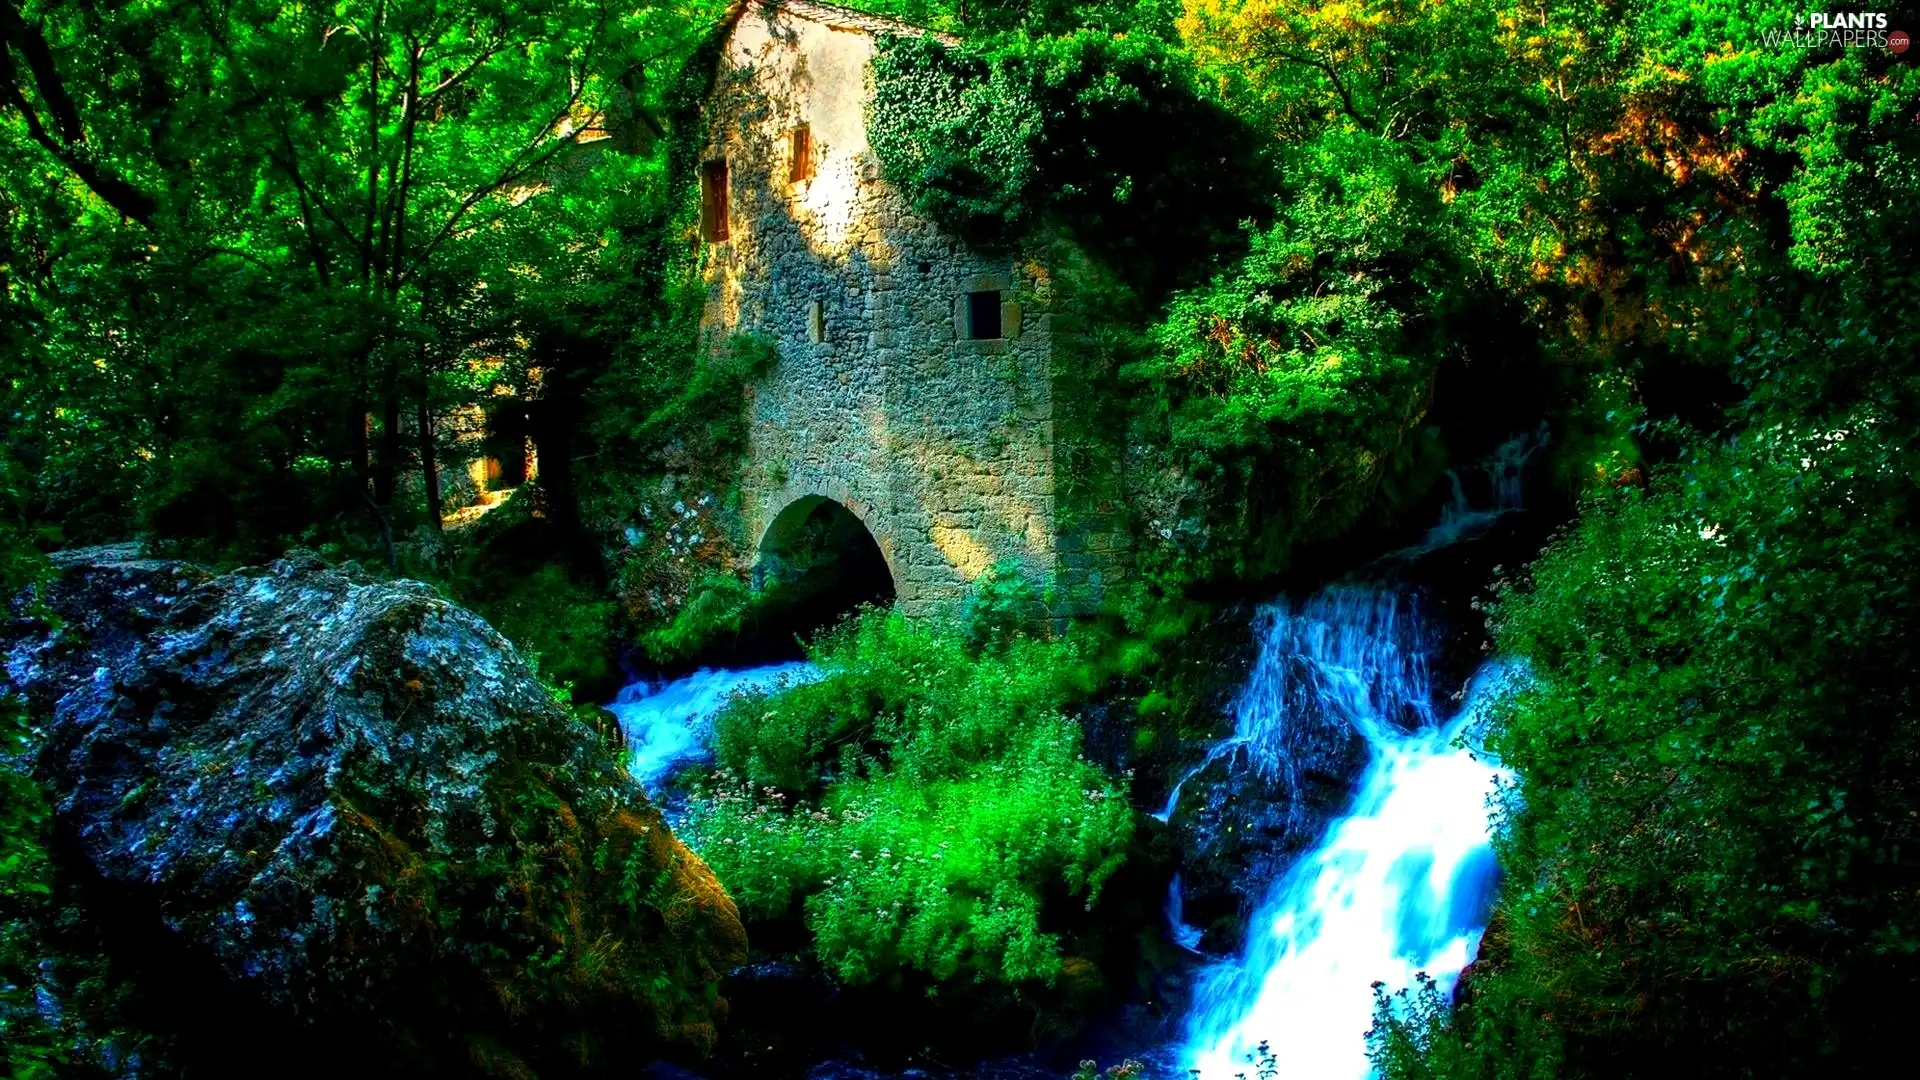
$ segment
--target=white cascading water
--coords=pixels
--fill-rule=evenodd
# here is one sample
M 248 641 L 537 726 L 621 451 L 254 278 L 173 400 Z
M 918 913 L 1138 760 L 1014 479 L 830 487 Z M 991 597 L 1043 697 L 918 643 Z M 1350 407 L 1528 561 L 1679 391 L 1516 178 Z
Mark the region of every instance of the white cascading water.
M 1347 815 L 1331 824 L 1321 842 L 1274 881 L 1250 921 L 1242 955 L 1202 972 L 1179 1051 L 1181 1066 L 1202 1080 L 1225 1080 L 1256 1073 L 1268 1054 L 1278 1076 L 1306 1080 L 1356 1080 L 1370 1074 L 1364 1039 L 1373 1017 L 1375 982 L 1390 992 L 1411 986 L 1423 971 L 1446 993 L 1477 949 L 1497 879 L 1489 832 L 1489 801 L 1503 772 L 1488 758 L 1458 743 L 1507 680 L 1495 664 L 1484 665 L 1469 683 L 1463 707 L 1447 720 L 1436 710 L 1427 670 L 1424 634 L 1413 600 L 1388 589 L 1344 584 L 1327 589 L 1300 607 L 1270 606 L 1257 625 L 1262 645 L 1253 671 L 1236 704 L 1233 752 L 1247 755 L 1268 781 L 1292 786 L 1291 764 L 1305 742 L 1337 723 L 1365 738 L 1370 755 Z
M 727 702 L 740 693 L 771 690 L 783 685 L 793 685 L 817 679 L 819 671 L 810 663 L 796 661 L 746 669 L 704 669 L 679 679 L 662 682 L 637 681 L 624 687 L 607 707 L 618 718 L 630 749 L 630 772 L 650 795 L 658 796 L 667 780 L 681 767 L 711 758 L 711 721 Z
M 1433 700 L 1424 634 L 1413 598 L 1383 587 L 1338 584 L 1301 605 L 1265 607 L 1255 627 L 1262 640 L 1258 659 L 1234 706 L 1235 729 L 1176 783 L 1157 819 L 1169 820 L 1188 781 L 1222 757 L 1291 793 L 1297 791 L 1295 764 L 1317 741 L 1350 729 L 1366 740 L 1369 756 L 1347 815 L 1331 823 L 1320 843 L 1273 882 L 1251 920 L 1242 954 L 1203 971 L 1178 1052 L 1183 1075 L 1203 1080 L 1272 1075 L 1291 1080 L 1360 1080 L 1370 1073 L 1364 1037 L 1372 1022 L 1376 981 L 1390 992 L 1411 986 L 1422 971 L 1446 994 L 1476 952 L 1498 877 L 1489 837 L 1489 801 L 1505 774 L 1493 761 L 1459 743 L 1511 681 L 1497 662 L 1484 665 L 1469 682 L 1462 706 L 1445 719 Z M 711 757 L 711 720 L 736 693 L 769 690 L 819 678 L 812 664 L 794 662 L 740 670 L 704 670 L 668 683 L 630 683 L 611 703 L 632 748 L 631 773 L 656 797 L 675 770 Z M 1397 562 L 1464 540 L 1520 505 L 1522 470 L 1545 443 L 1545 430 L 1509 439 L 1469 480 L 1493 505 L 1482 507 L 1459 475 L 1450 473 L 1454 497 L 1422 542 L 1383 560 Z M 1179 876 L 1168 891 L 1165 914 L 1177 945 L 1197 951 L 1201 932 L 1183 922 Z M 1275 1072 L 1262 1071 L 1263 1046 Z

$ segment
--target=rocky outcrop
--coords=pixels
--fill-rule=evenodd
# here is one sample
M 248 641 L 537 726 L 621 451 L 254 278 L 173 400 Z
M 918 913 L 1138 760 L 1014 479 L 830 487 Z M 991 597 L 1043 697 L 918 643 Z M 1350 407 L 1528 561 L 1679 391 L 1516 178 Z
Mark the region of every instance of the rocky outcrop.
M 1350 732 L 1327 731 L 1293 762 L 1282 780 L 1247 747 L 1226 744 L 1187 779 L 1169 823 L 1180 854 L 1183 921 L 1202 932 L 1198 947 L 1210 954 L 1229 955 L 1243 946 L 1247 920 L 1258 908 L 1275 881 L 1324 834 L 1327 825 L 1351 800 L 1352 785 L 1367 763 L 1366 741 Z
M 199 964 L 268 1026 L 320 1055 L 360 1055 L 380 1069 L 441 1063 L 498 1074 L 529 1075 L 710 1048 L 721 1011 L 718 977 L 744 955 L 744 934 L 733 904 L 706 866 L 675 839 L 603 739 L 556 703 L 505 639 L 422 583 L 377 580 L 301 555 L 219 576 L 185 563 L 141 558 L 130 548 L 97 548 L 58 555 L 56 579 L 17 601 L 0 642 L 9 682 L 29 700 L 39 731 L 31 765 L 52 795 L 68 871 L 92 877 L 90 917 L 172 940 L 186 969 Z

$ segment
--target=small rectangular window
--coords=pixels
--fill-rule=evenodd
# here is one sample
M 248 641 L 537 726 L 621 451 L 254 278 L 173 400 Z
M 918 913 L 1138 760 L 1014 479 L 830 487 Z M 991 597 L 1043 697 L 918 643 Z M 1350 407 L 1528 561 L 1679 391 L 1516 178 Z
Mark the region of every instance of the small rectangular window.
M 812 164 L 813 151 L 809 125 L 803 123 L 795 127 L 791 133 L 790 162 L 790 180 L 795 183 L 806 181 L 813 175 Z
M 972 339 L 997 339 L 1002 337 L 1001 302 L 1002 293 L 997 290 L 969 292 L 968 321 L 968 337 Z
M 729 186 L 728 163 L 724 157 L 702 163 L 701 171 L 701 224 L 702 238 L 710 242 L 729 239 L 728 222 L 728 204 Z

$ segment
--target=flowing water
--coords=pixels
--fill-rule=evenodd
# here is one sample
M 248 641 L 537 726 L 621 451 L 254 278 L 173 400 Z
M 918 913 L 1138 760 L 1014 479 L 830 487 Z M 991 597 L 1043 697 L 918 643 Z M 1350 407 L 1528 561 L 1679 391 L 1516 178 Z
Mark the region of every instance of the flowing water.
M 1367 1076 L 1363 1035 L 1371 1023 L 1375 981 L 1390 991 L 1411 986 L 1416 972 L 1427 972 L 1445 993 L 1476 950 L 1496 880 L 1488 833 L 1488 800 L 1501 773 L 1489 760 L 1456 742 L 1503 680 L 1495 669 L 1478 674 L 1458 715 L 1444 723 L 1431 722 L 1432 698 L 1422 662 L 1395 628 L 1402 602 L 1391 593 L 1349 589 L 1318 597 L 1303 610 L 1275 612 L 1260 663 L 1283 690 L 1267 699 L 1284 711 L 1303 700 L 1345 718 L 1369 741 L 1371 754 L 1349 813 L 1330 827 L 1322 843 L 1276 880 L 1252 917 L 1243 954 L 1203 973 L 1184 1037 L 1180 1061 L 1206 1080 L 1252 1073 L 1265 1043 L 1281 1076 L 1329 1080 Z M 1260 716 L 1277 733 L 1287 728 L 1288 711 Z M 1404 731 L 1396 717 L 1418 716 L 1420 727 Z
M 1432 527 L 1418 546 L 1398 554 L 1414 554 L 1436 550 L 1471 536 L 1504 515 L 1521 508 L 1526 469 L 1549 444 L 1548 429 L 1543 425 L 1537 431 L 1514 435 L 1464 475 L 1454 470 L 1447 471 L 1451 498 L 1443 508 L 1440 521 Z
M 1477 951 L 1498 879 L 1490 841 L 1490 800 L 1505 775 L 1489 757 L 1467 746 L 1486 706 L 1504 692 L 1513 677 L 1496 663 L 1485 664 L 1469 681 L 1456 711 L 1437 703 L 1427 661 L 1433 645 L 1414 595 L 1389 585 L 1342 584 L 1328 588 L 1301 605 L 1269 605 L 1255 622 L 1260 654 L 1234 706 L 1234 730 L 1177 783 L 1157 818 L 1170 819 L 1186 781 L 1223 756 L 1291 797 L 1298 789 L 1293 765 L 1317 743 L 1351 730 L 1365 739 L 1369 756 L 1346 814 L 1328 826 L 1320 843 L 1271 883 L 1250 919 L 1242 953 L 1201 972 L 1176 1056 L 1181 1070 L 1205 1080 L 1257 1075 L 1312 1080 L 1357 1080 L 1370 1074 L 1364 1040 L 1373 1018 L 1375 983 L 1389 993 L 1408 987 L 1424 972 L 1446 994 Z M 1521 505 L 1524 473 L 1548 440 L 1545 428 L 1513 437 L 1467 474 L 1449 472 L 1453 496 L 1420 543 L 1381 560 L 1386 569 L 1475 536 Z M 1197 933 L 1179 921 L 1178 896 L 1169 896 L 1169 933 L 1189 949 Z
M 618 718 L 630 749 L 629 770 L 651 796 L 659 796 L 670 775 L 687 765 L 711 760 L 711 720 L 737 694 L 806 682 L 818 678 L 817 668 L 803 660 L 745 669 L 704 669 L 679 679 L 662 682 L 637 681 L 624 687 L 607 707 Z
M 1251 918 L 1241 954 L 1203 969 L 1173 1057 L 1180 1076 L 1209 1080 L 1275 1076 L 1292 1080 L 1359 1080 L 1369 1075 L 1364 1038 L 1373 1018 L 1376 983 L 1389 993 L 1412 985 L 1423 972 L 1446 994 L 1475 954 L 1493 898 L 1498 873 L 1489 840 L 1490 801 L 1506 774 L 1469 743 L 1486 706 L 1504 693 L 1512 677 L 1496 663 L 1483 664 L 1452 707 L 1436 700 L 1427 660 L 1435 644 L 1412 593 L 1387 585 L 1340 584 L 1299 605 L 1271 604 L 1255 622 L 1260 654 L 1234 705 L 1234 730 L 1177 782 L 1156 818 L 1169 820 L 1188 780 L 1222 758 L 1288 797 L 1300 791 L 1295 767 L 1329 739 L 1363 738 L 1369 755 L 1346 814 L 1329 825 L 1318 844 L 1271 883 Z M 710 758 L 711 720 L 733 695 L 818 678 L 813 666 L 798 662 L 740 670 L 707 670 L 669 683 L 632 683 L 612 703 L 632 748 L 632 772 L 656 796 L 676 769 Z M 1389 567 L 1471 537 L 1520 505 L 1522 472 L 1545 442 L 1544 431 L 1511 439 L 1468 475 L 1450 474 L 1454 496 L 1422 542 L 1382 560 Z M 1174 943 L 1197 953 L 1201 932 L 1183 921 L 1181 879 L 1175 875 L 1164 905 Z M 880 1076 L 823 1061 L 809 1076 Z

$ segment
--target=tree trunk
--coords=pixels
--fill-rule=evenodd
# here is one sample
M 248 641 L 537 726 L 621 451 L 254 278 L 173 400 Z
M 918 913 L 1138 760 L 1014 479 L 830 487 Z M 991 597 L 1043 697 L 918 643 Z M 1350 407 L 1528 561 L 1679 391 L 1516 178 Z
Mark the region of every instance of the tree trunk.
M 359 495 L 365 499 L 372 499 L 372 449 L 370 435 L 372 404 L 369 399 L 367 373 L 367 365 L 374 348 L 370 338 L 350 355 L 347 366 L 348 378 L 347 392 L 350 396 L 351 448 L 352 462 Z
M 401 404 L 397 364 L 389 359 L 382 376 L 382 423 L 381 444 L 377 470 L 373 476 L 374 498 L 383 507 L 391 507 L 396 479 L 401 467 L 400 460 L 402 443 L 400 430 Z
M 352 461 L 355 477 L 363 496 L 370 496 L 371 472 L 371 449 L 369 435 L 371 416 L 365 398 L 356 392 L 350 407 L 351 443 Z
M 417 401 L 416 421 L 418 442 L 418 454 L 421 466 L 427 518 L 436 533 L 442 530 L 441 490 L 438 475 L 431 414 L 424 389 Z

